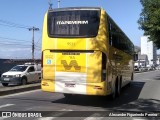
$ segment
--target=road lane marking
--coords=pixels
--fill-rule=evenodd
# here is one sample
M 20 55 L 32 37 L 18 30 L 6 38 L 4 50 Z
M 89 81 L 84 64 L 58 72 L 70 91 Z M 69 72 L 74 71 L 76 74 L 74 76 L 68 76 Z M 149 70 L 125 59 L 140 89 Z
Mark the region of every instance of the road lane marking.
M 56 118 L 57 117 L 43 117 L 41 118 L 36 119 L 38 120 L 52 120 Z
M 101 117 L 102 115 L 98 113 L 95 113 L 90 116 L 84 119 L 85 120 L 100 120 L 104 118 L 105 117 Z
M 88 117 L 83 120 L 101 120 L 105 117 Z
M 133 120 L 145 120 L 147 119 L 141 118 L 133 118 Z
M 0 108 L 2 108 L 15 105 L 16 104 L 4 104 L 6 105 L 1 105 Z
M 34 108 L 29 108 L 25 109 L 25 111 L 29 111 L 33 109 Z

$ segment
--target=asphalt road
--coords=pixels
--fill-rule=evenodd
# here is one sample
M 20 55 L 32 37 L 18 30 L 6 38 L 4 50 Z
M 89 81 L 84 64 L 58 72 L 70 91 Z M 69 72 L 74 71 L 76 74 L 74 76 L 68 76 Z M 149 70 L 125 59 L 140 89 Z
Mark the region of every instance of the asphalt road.
M 48 120 L 66 119 L 66 115 L 69 120 L 72 119 L 68 117 L 75 116 L 71 118 L 73 119 L 84 120 L 94 120 L 96 116 L 98 120 L 105 120 L 107 115 L 110 113 L 122 113 L 126 114 L 131 113 L 146 113 L 150 113 L 154 114 L 160 113 L 160 71 L 150 71 L 152 72 L 139 73 L 135 74 L 135 78 L 133 82 L 129 85 L 123 88 L 122 91 L 121 96 L 113 101 L 108 98 L 91 96 L 75 96 L 70 99 L 66 99 L 63 95 L 63 94 L 58 93 L 54 93 L 42 92 L 40 89 L 16 94 L 9 95 L 0 97 L 0 111 L 18 111 L 22 112 L 29 111 L 51 111 L 43 114 L 47 116 L 51 116 L 53 117 L 44 118 Z M 134 117 L 125 117 L 125 120 L 126 119 L 141 120 L 146 119 L 150 120 L 151 119 L 157 119 L 159 118 L 143 117 L 138 117 L 138 119 Z M 119 117 L 107 117 L 107 119 L 112 120 L 117 119 L 119 120 L 124 119 L 123 117 L 117 118 Z M 37 120 L 42 120 L 42 118 L 33 118 Z M 18 118 L 6 118 L 13 120 Z M 24 120 L 29 118 L 23 118 Z M 78 112 L 73 112 L 73 111 L 77 111 Z M 102 111 L 104 112 L 99 112 Z M 61 116 L 63 117 L 58 117 Z M 0 120 L 2 119 L 1 117 Z

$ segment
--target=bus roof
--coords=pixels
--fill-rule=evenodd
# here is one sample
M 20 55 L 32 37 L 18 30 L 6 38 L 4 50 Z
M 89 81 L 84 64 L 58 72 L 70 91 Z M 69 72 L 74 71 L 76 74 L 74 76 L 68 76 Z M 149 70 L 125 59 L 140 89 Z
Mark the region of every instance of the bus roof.
M 47 10 L 52 12 L 53 11 L 64 11 L 68 10 L 66 11 L 75 10 L 100 10 L 102 8 L 98 7 L 69 7 L 65 8 L 59 8 L 51 9 Z

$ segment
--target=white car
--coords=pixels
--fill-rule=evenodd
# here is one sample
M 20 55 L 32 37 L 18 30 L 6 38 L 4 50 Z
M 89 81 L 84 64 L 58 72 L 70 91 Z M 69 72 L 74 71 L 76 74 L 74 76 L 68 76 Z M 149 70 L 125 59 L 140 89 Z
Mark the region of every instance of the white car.
M 37 81 L 41 79 L 41 70 L 37 68 L 39 67 L 37 65 L 29 64 L 25 64 L 23 65 L 18 65 L 14 67 L 10 70 L 9 71 L 2 74 L 1 77 L 1 82 L 3 86 L 8 86 L 8 84 L 24 84 L 22 85 L 29 83 L 27 82 L 32 82 Z

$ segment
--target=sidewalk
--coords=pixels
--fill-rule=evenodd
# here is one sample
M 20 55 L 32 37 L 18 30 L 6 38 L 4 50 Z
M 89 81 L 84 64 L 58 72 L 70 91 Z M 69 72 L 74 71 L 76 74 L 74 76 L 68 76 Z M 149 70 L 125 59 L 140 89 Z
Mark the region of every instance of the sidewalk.
M 146 72 L 157 71 L 155 70 L 147 70 L 145 71 L 134 71 L 134 73 L 139 73 Z
M 0 90 L 0 96 L 11 94 L 22 92 L 27 91 L 38 89 L 42 88 L 40 87 L 40 83 L 35 83 L 33 84 L 23 85 L 19 86 L 15 86 L 1 87 Z

